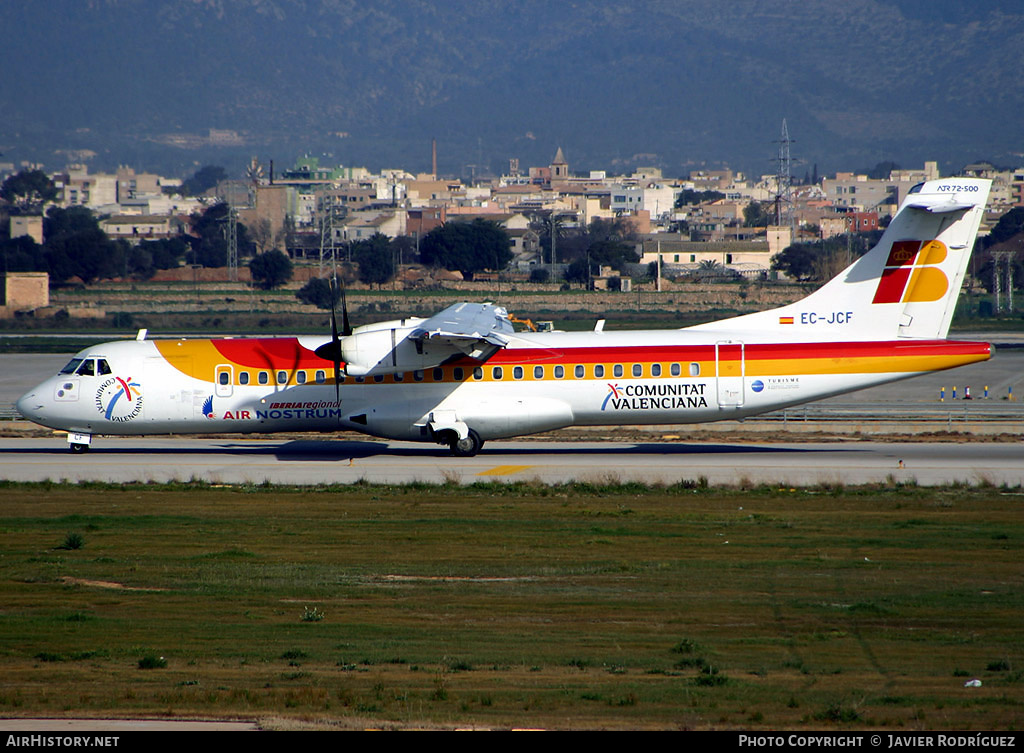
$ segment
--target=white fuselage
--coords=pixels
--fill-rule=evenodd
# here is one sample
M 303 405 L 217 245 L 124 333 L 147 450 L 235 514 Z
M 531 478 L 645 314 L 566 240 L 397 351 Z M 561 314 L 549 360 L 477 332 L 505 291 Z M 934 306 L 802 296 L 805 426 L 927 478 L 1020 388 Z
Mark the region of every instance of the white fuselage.
M 43 382 L 18 402 L 19 411 L 42 425 L 88 435 L 352 430 L 395 439 L 433 441 L 436 426 L 460 421 L 486 439 L 524 435 L 572 425 L 675 424 L 736 419 L 989 357 L 987 344 L 940 341 L 848 342 L 744 342 L 736 337 L 713 337 L 695 330 L 521 334 L 485 363 L 464 357 L 434 368 L 342 378 L 336 389 L 331 364 L 311 355 L 320 339 L 295 338 L 111 342 L 86 349 L 76 356 L 93 373 L 62 373 Z

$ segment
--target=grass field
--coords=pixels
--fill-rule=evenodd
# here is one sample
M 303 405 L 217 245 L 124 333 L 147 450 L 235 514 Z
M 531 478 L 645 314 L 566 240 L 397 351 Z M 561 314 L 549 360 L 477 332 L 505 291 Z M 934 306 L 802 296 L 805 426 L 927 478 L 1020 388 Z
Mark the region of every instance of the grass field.
M 988 488 L 712 489 L 690 484 L 673 488 L 512 485 L 377 487 L 314 489 L 27 485 L 0 486 L 0 716 L 149 716 L 259 719 L 268 724 L 333 724 L 347 727 L 746 728 L 1016 729 L 1024 722 L 1024 594 L 1020 548 L 1024 535 L 1021 492 Z

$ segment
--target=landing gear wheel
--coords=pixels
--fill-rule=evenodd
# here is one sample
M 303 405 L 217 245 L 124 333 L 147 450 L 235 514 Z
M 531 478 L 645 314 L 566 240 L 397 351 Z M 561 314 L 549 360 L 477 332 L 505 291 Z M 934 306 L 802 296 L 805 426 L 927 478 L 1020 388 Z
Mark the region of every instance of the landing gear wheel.
M 479 452 L 483 445 L 483 441 L 480 437 L 478 433 L 470 428 L 467 438 L 461 440 L 457 438 L 450 443 L 450 449 L 453 456 L 458 457 L 473 457 Z
M 69 446 L 73 453 L 86 453 L 89 449 L 89 445 L 80 443 L 71 443 Z

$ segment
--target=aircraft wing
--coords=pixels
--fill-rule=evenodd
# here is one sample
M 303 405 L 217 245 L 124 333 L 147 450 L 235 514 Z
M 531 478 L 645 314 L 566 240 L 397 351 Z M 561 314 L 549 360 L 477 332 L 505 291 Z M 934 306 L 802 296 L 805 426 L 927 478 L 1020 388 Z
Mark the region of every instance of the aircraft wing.
M 508 344 L 514 331 L 505 309 L 491 304 L 464 303 L 452 305 L 434 316 L 424 321 L 409 335 L 409 339 L 415 342 L 426 351 L 435 346 L 453 347 L 472 357 L 484 360 Z

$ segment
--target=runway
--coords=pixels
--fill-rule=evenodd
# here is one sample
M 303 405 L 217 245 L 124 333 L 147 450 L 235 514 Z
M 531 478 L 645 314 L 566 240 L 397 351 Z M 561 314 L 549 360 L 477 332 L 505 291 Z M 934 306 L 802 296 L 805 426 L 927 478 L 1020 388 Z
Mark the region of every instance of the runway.
M 688 427 L 670 427 L 676 439 L 643 443 L 614 442 L 490 441 L 477 458 L 454 459 L 436 445 L 377 441 L 352 435 L 305 439 L 261 438 L 202 439 L 157 437 L 137 438 L 96 437 L 90 453 L 71 455 L 62 436 L 44 439 L 0 438 L 0 479 L 23 481 L 47 480 L 137 482 L 199 479 L 211 483 L 258 483 L 311 484 L 352 483 L 362 479 L 376 483 L 512 481 L 638 481 L 667 484 L 704 477 L 713 484 L 770 483 L 809 485 L 824 483 L 859 484 L 893 479 L 929 485 L 959 482 L 1019 485 L 1024 482 L 1024 443 L 979 442 L 887 444 L 846 439 L 817 443 L 778 444 L 768 441 L 746 444 L 719 441 L 704 433 L 700 442 L 688 436 Z M 883 420 L 940 408 L 973 415 L 1000 410 L 1012 429 L 1024 424 L 1024 403 L 1004 399 L 1024 370 L 1024 351 L 1015 339 L 998 349 L 990 361 L 947 372 L 940 372 L 815 403 L 807 408 L 835 418 L 848 408 Z M 0 404 L 11 402 L 43 377 L 62 367 L 68 355 L 2 354 L 0 358 Z M 990 387 L 991 400 L 952 401 L 953 385 L 973 385 L 977 399 Z M 962 339 L 993 339 L 974 332 Z M 947 402 L 937 401 L 944 387 Z
M 213 484 L 344 484 L 362 481 L 386 484 L 421 482 L 469 484 L 486 481 L 560 483 L 568 481 L 670 483 L 706 478 L 709 484 L 777 484 L 781 485 L 856 484 L 891 481 L 935 485 L 954 483 L 1024 485 L 1024 446 L 1020 443 L 971 442 L 959 443 L 880 443 L 851 441 L 794 444 L 689 442 L 685 441 L 652 443 L 517 441 L 488 442 L 476 458 L 453 458 L 437 445 L 338 439 L 288 439 L 99 438 L 88 453 L 72 455 L 62 437 L 48 439 L 0 438 L 0 478 L 15 481 L 50 481 L 158 482 L 200 480 Z

